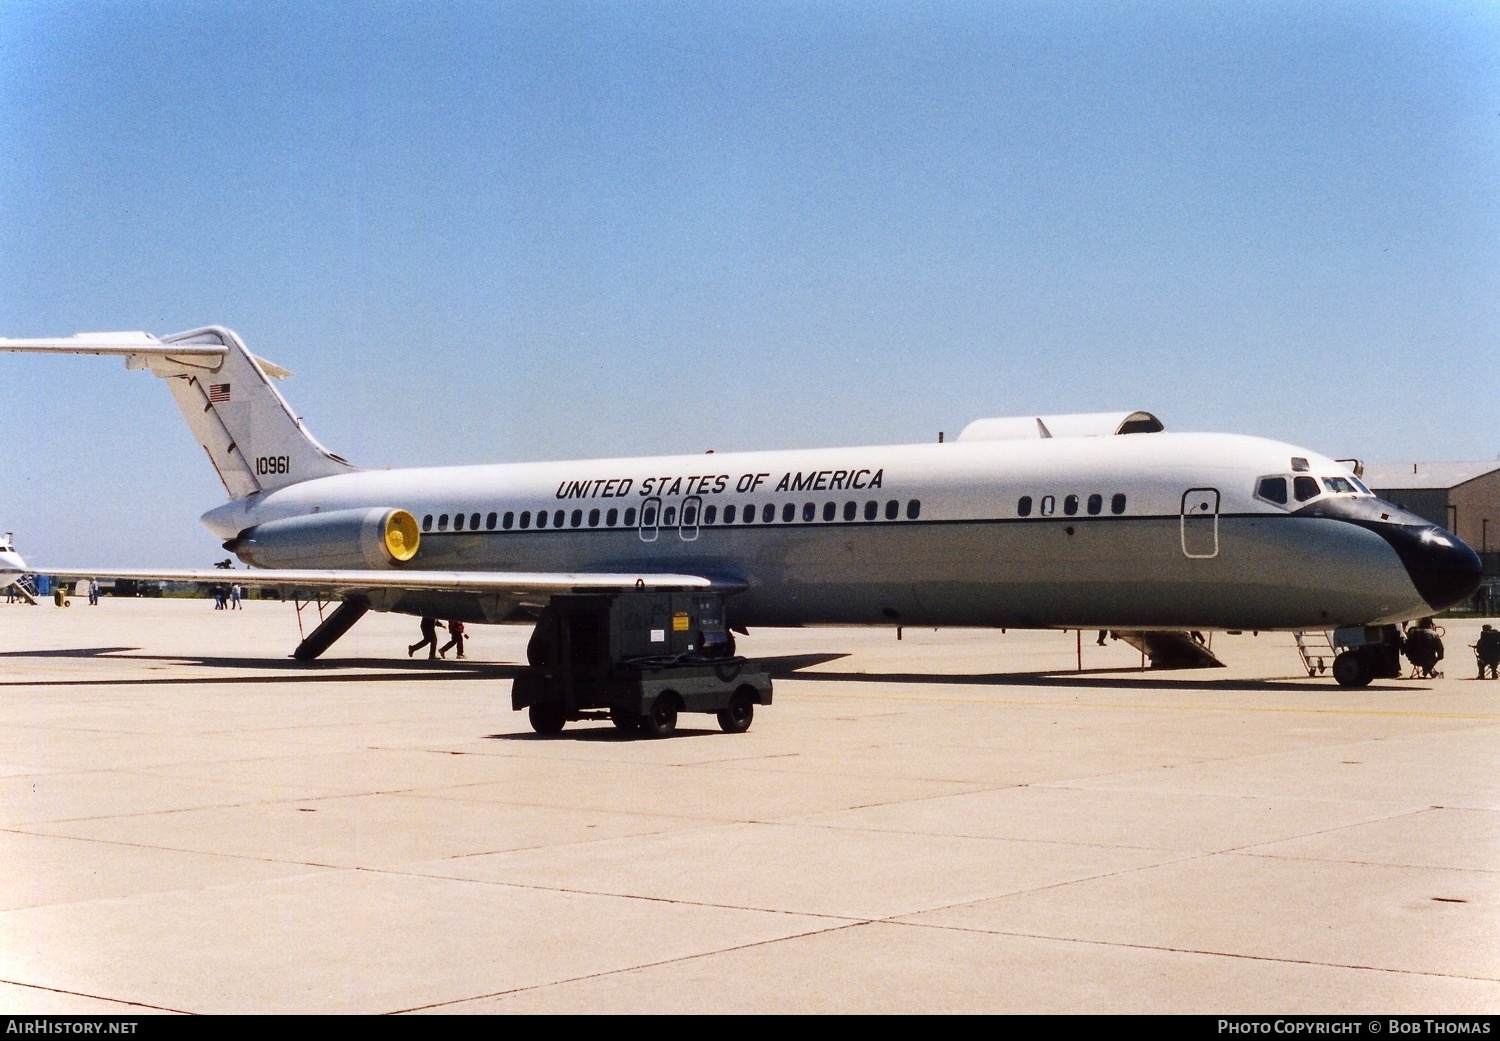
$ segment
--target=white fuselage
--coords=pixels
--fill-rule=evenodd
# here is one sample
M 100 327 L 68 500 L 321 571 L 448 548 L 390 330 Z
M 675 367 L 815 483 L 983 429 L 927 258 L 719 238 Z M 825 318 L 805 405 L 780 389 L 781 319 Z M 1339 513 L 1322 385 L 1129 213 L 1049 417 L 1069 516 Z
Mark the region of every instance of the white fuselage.
M 401 569 L 568 572 L 657 570 L 706 575 L 744 588 L 726 606 L 735 626 L 838 624 L 1027 627 L 1301 629 L 1409 618 L 1430 610 L 1393 546 L 1369 527 L 1297 512 L 1321 497 L 1374 497 L 1351 488 L 1347 466 L 1291 445 L 1233 434 L 1150 434 L 697 455 L 356 472 L 316 479 L 234 501 L 203 515 L 204 524 L 226 541 L 269 521 L 368 507 L 403 508 L 421 523 L 420 549 Z M 503 622 L 515 606 L 467 594 L 443 600 L 394 594 L 377 607 Z M 1316 495 L 1280 503 L 1256 495 L 1267 476 L 1315 478 Z
M 0 547 L 0 588 L 5 588 L 19 579 L 26 569 L 26 565 L 20 555 L 6 547 Z

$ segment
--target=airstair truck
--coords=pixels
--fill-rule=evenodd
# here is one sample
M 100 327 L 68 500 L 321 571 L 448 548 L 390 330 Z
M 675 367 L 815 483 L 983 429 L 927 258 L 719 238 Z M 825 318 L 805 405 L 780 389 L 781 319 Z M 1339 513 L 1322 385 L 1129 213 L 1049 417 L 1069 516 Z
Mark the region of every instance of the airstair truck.
M 572 720 L 608 719 L 622 731 L 662 737 L 675 730 L 679 712 L 715 713 L 722 731 L 736 734 L 749 729 L 756 706 L 772 704 L 772 682 L 762 665 L 735 655 L 733 637 L 725 626 L 722 597 L 717 594 L 638 591 L 601 594 L 555 596 L 541 614 L 528 647 L 528 667 L 513 681 L 512 704 L 514 710 L 528 709 L 530 725 L 539 734 L 554 734 Z

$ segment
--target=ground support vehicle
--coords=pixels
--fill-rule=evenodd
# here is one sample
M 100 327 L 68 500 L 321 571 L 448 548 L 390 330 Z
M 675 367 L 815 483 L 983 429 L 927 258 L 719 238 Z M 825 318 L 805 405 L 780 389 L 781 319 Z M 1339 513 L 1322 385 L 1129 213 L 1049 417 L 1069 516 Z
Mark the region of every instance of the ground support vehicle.
M 749 728 L 756 706 L 772 703 L 771 677 L 761 665 L 733 654 L 733 640 L 723 623 L 722 598 L 714 594 L 643 592 L 556 596 L 542 613 L 528 648 L 528 666 L 512 683 L 512 707 L 527 710 L 532 728 L 543 735 L 559 732 L 570 721 L 607 719 L 623 731 L 663 737 L 675 729 L 681 712 L 714 712 L 723 731 L 737 734 Z

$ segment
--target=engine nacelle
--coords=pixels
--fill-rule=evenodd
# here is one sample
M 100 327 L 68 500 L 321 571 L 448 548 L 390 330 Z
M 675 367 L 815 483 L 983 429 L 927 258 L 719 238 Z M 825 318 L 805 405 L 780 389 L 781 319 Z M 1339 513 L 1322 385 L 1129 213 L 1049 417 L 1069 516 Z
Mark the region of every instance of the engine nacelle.
M 223 546 L 251 566 L 273 568 L 348 569 L 382 569 L 411 560 L 417 554 L 420 538 L 418 521 L 406 510 L 389 507 L 332 511 L 266 522 L 247 529 Z

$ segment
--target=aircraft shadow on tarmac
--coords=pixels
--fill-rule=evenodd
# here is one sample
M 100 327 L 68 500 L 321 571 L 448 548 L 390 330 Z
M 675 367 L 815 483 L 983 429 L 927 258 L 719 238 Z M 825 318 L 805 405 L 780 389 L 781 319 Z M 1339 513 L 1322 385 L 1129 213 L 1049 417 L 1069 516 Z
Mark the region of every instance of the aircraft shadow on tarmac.
M 0 658 L 6 658 L 99 657 L 111 656 L 136 650 L 136 647 L 115 647 L 75 648 L 23 651 L 0 651 Z
M 82 648 L 0 652 L 0 659 L 94 658 L 133 662 L 156 662 L 209 670 L 255 670 L 262 675 L 214 675 L 162 676 L 103 679 L 88 678 L 0 680 L 0 686 L 61 686 L 94 685 L 100 686 L 282 683 L 294 675 L 299 682 L 409 682 L 417 678 L 425 680 L 449 680 L 466 677 L 500 680 L 514 679 L 522 669 L 516 665 L 439 659 L 333 658 L 310 662 L 279 658 L 136 654 L 133 647 Z
M 792 655 L 759 659 L 773 677 L 815 681 L 966 685 L 1021 686 L 1039 686 L 1177 690 L 1181 689 L 1238 691 L 1293 690 L 1325 691 L 1333 688 L 1331 681 L 1231 679 L 1209 679 L 1203 670 L 1172 670 L 1175 675 L 1170 677 L 1157 673 L 1148 675 L 1138 667 L 1080 670 L 950 674 L 920 673 L 803 671 L 849 655 L 832 653 Z M 1192 679 L 1182 673 L 1197 674 Z
M 425 680 L 475 679 L 497 681 L 514 679 L 526 668 L 521 664 L 447 660 L 384 658 L 328 658 L 308 663 L 289 658 L 137 655 L 132 647 L 99 647 L 0 652 L 0 659 L 55 658 L 114 658 L 131 661 L 172 663 L 211 670 L 257 670 L 261 675 L 154 677 L 107 679 L 80 678 L 0 681 L 0 686 L 226 684 L 281 683 L 290 675 L 311 682 L 409 682 L 419 676 Z M 1327 692 L 1338 689 L 1328 680 L 1210 678 L 1200 670 L 1172 670 L 1176 675 L 1147 674 L 1138 668 L 999 673 L 957 673 L 810 671 L 817 666 L 849 657 L 846 653 L 810 653 L 757 658 L 774 679 L 853 683 L 1080 688 L 1149 691 L 1300 691 Z M 1427 690 L 1428 686 L 1374 684 L 1362 692 Z

